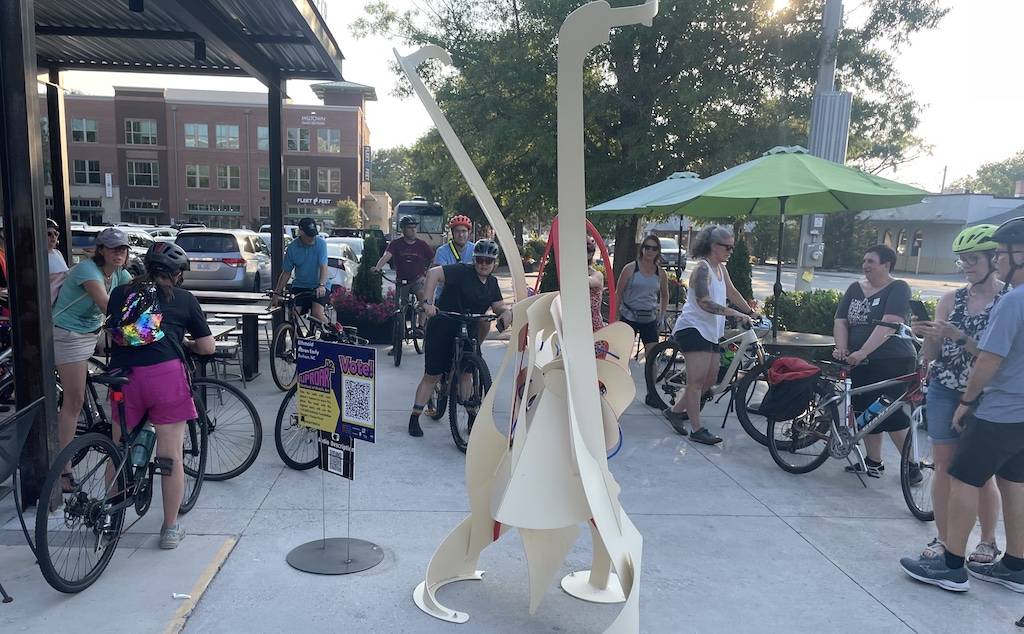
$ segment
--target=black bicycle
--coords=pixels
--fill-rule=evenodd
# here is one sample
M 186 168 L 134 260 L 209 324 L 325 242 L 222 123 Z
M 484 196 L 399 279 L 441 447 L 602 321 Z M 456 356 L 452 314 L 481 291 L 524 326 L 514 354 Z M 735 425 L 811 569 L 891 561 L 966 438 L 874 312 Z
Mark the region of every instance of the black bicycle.
M 315 291 L 305 291 L 293 292 L 289 290 L 283 293 L 269 291 L 268 296 L 281 299 L 285 303 L 284 320 L 274 331 L 270 348 L 271 373 L 276 386 L 284 392 L 295 386 L 296 378 L 297 339 L 302 338 L 318 338 L 325 327 L 333 323 L 333 308 L 329 305 L 324 307 L 327 322 L 323 323 L 313 317 L 308 311 L 297 306 L 297 299 L 315 298 Z
M 392 335 L 391 340 L 392 346 L 391 353 L 395 367 L 400 366 L 405 342 L 411 342 L 417 354 L 422 354 L 421 340 L 424 335 L 418 324 L 418 298 L 413 290 L 412 283 L 407 280 L 398 280 L 382 276 L 388 280 L 396 284 L 396 308 L 393 316 Z
M 297 470 L 308 470 L 318 465 L 319 459 L 318 435 L 317 430 L 300 424 L 297 408 L 297 386 L 293 386 L 287 393 L 282 401 L 277 414 L 274 433 L 276 450 L 283 461 L 288 467 Z M 355 345 L 367 345 L 368 341 L 364 338 L 358 336 L 358 331 L 356 327 L 331 324 L 325 328 L 322 336 L 322 340 Z

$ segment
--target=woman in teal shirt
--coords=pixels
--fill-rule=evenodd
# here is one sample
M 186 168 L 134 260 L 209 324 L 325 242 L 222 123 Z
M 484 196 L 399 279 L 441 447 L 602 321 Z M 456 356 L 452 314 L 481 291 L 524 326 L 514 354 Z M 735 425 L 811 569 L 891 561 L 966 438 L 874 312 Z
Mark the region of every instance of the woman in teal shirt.
M 60 449 L 64 448 L 74 437 L 78 417 L 84 404 L 87 367 L 87 360 L 94 352 L 105 313 L 110 292 L 113 288 L 131 281 L 131 276 L 124 268 L 128 255 L 128 237 L 121 228 L 109 227 L 97 234 L 95 255 L 72 268 L 61 288 L 54 306 L 54 356 L 63 389 L 63 402 L 58 415 Z M 65 473 L 63 477 L 70 478 L 70 473 Z

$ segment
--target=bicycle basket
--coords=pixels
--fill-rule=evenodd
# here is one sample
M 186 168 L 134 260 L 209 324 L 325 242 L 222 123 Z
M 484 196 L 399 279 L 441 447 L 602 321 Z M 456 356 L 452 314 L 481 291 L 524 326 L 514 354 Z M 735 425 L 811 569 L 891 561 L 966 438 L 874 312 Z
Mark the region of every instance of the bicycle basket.
M 769 388 L 758 408 L 758 413 L 767 418 L 775 420 L 789 420 L 795 418 L 806 411 L 814 399 L 816 385 L 822 369 L 804 360 L 794 357 L 781 357 L 772 362 L 768 374 Z

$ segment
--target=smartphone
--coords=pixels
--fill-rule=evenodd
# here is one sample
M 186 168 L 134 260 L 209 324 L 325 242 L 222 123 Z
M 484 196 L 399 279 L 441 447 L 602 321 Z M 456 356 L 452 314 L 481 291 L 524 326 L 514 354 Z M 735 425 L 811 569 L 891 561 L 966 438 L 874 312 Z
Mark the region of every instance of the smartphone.
M 911 310 L 916 321 L 931 321 L 932 319 L 926 305 L 920 300 L 911 299 L 909 302 Z

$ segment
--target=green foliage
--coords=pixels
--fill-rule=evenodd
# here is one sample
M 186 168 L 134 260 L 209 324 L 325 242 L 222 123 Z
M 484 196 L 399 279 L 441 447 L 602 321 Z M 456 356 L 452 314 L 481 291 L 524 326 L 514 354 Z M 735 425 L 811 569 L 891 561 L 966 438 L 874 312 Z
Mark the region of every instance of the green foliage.
M 1015 181 L 1024 180 L 1024 149 L 1013 156 L 1001 161 L 987 163 L 980 166 L 975 174 L 958 180 L 953 183 L 953 188 L 975 193 L 983 193 L 998 196 L 1012 197 L 1015 193 L 1014 189 Z
M 774 262 L 778 255 L 778 220 L 764 217 L 757 220 L 753 229 L 750 233 L 752 245 L 752 255 L 762 264 L 770 260 Z M 783 262 L 796 260 L 799 243 L 800 226 L 798 221 L 787 221 L 784 231 Z
M 355 202 L 349 199 L 345 199 L 337 203 L 334 213 L 334 218 L 335 226 L 340 227 L 349 227 L 356 228 L 361 227 L 361 218 L 358 207 Z
M 864 250 L 873 245 L 876 239 L 876 233 L 866 221 L 858 220 L 856 212 L 840 212 L 827 215 L 825 219 L 824 236 L 825 245 L 823 264 L 823 268 L 858 268 L 863 256 Z
M 539 289 L 539 292 L 559 291 L 559 282 L 557 274 L 557 268 L 553 258 L 549 258 L 542 273 L 541 281 Z
M 776 314 L 774 298 L 770 297 L 765 300 L 764 313 L 774 320 L 780 330 L 828 335 L 833 333 L 834 316 L 843 294 L 835 290 L 818 290 L 804 292 L 787 292 L 782 295 L 778 304 L 778 310 Z
M 531 259 L 538 263 L 542 257 L 546 246 L 546 241 L 538 239 L 532 239 L 524 242 L 522 249 L 522 257 L 525 259 Z
M 735 247 L 727 263 L 727 269 L 734 286 L 742 294 L 744 298 L 749 300 L 753 298 L 752 281 L 752 268 L 750 262 L 750 252 L 744 239 L 737 239 L 735 243 Z
M 376 273 L 370 270 L 378 261 L 381 247 L 373 235 L 364 239 L 364 246 L 352 287 L 352 293 L 360 299 L 368 303 L 379 303 L 383 301 L 382 290 L 382 277 L 380 273 Z
M 409 148 L 402 146 L 375 151 L 372 162 L 371 183 L 372 189 L 376 191 L 386 191 L 395 203 L 409 199 L 411 195 L 409 187 L 412 173 L 411 152 Z

